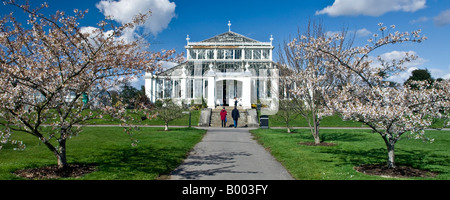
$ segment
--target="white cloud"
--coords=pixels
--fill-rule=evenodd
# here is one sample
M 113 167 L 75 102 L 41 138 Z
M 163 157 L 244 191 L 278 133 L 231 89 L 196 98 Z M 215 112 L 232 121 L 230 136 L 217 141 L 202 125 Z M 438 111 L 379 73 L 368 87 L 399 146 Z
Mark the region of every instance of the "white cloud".
M 336 35 L 341 35 L 342 33 L 342 31 L 328 31 L 325 33 L 326 37 L 334 37 Z
M 441 77 L 437 76 L 438 78 L 442 78 L 446 80 L 450 80 L 450 64 L 448 68 L 447 74 L 446 74 Z
M 316 15 L 327 14 L 334 17 L 339 16 L 355 16 L 359 15 L 376 16 L 380 16 L 388 12 L 395 11 L 414 12 L 421 9 L 425 8 L 426 0 L 335 0 L 333 5 L 327 7 L 319 11 L 316 11 Z
M 443 79 L 450 79 L 450 66 L 448 72 L 447 70 L 437 69 L 436 68 L 428 69 L 431 75 L 434 79 L 442 78 Z
M 444 26 L 450 24 L 450 9 L 446 10 L 442 12 L 437 16 L 433 18 L 434 22 L 437 26 Z
M 424 64 L 428 62 L 426 59 L 419 57 L 415 51 L 393 51 L 380 55 L 382 59 L 386 61 L 399 60 L 405 56 L 407 52 L 408 54 L 418 56 L 417 59 L 405 64 L 406 70 L 396 75 L 392 76 L 387 79 L 390 81 L 394 81 L 400 83 L 402 83 L 408 79 L 412 75 L 412 71 L 419 69 L 428 69 L 431 75 L 434 79 L 441 78 L 446 79 L 450 79 L 450 67 L 449 65 L 448 70 L 440 68 L 425 68 Z M 375 57 L 368 58 L 373 61 L 372 66 L 379 68 L 380 64 Z
M 410 24 L 413 24 L 426 22 L 430 20 L 430 18 L 428 17 L 420 17 L 420 18 L 413 20 L 410 21 Z
M 176 16 L 175 11 L 176 4 L 167 0 L 121 0 L 117 1 L 109 0 L 103 0 L 96 4 L 96 7 L 106 16 L 110 16 L 116 21 L 120 23 L 126 23 L 131 22 L 134 16 L 139 13 L 145 13 L 150 10 L 152 12 L 151 15 L 144 25 L 145 31 L 150 33 L 156 36 L 160 32 L 168 27 L 168 25 L 172 19 Z M 131 35 L 127 35 L 126 37 L 131 37 Z M 131 32 L 126 34 L 132 34 Z
M 363 28 L 356 31 L 356 36 L 361 37 L 365 37 L 371 35 L 371 32 L 365 28 Z
M 366 37 L 372 34 L 370 31 L 365 28 L 361 28 L 363 29 L 359 29 L 355 31 L 354 30 L 350 30 L 347 32 L 352 33 L 353 33 L 358 37 Z M 326 37 L 334 37 L 336 35 L 340 35 L 344 32 L 340 31 L 328 31 L 325 33 Z
M 112 30 L 101 33 L 99 28 L 94 27 L 90 26 L 85 26 L 87 27 L 81 27 L 80 30 L 81 33 L 88 33 L 92 35 L 90 39 L 89 37 L 90 42 L 94 42 L 91 39 L 95 38 L 96 34 L 103 34 L 104 39 L 105 38 L 110 37 L 113 32 Z M 129 30 L 128 28 L 127 30 L 125 30 L 121 36 L 117 38 L 118 37 L 113 38 L 117 41 L 121 40 L 128 43 L 129 42 L 131 42 L 135 40 L 135 36 L 134 29 Z M 93 44 L 95 43 L 90 43 Z
M 383 60 L 387 61 L 400 60 L 406 56 L 406 54 L 417 56 L 417 59 L 411 61 L 404 64 L 405 67 L 415 67 L 423 65 L 423 64 L 428 61 L 418 56 L 418 54 L 414 51 L 391 51 L 393 52 L 388 52 L 381 55 L 380 56 Z
M 418 69 L 424 65 L 427 61 L 426 59 L 419 57 L 417 53 L 414 51 L 391 51 L 393 52 L 388 52 L 380 55 L 380 56 L 384 61 L 389 62 L 396 60 L 398 61 L 405 57 L 406 54 L 417 56 L 417 59 L 414 60 L 410 62 L 405 63 L 404 66 L 406 70 L 399 73 L 388 78 L 387 80 L 396 82 L 401 83 L 402 83 L 408 79 L 411 75 L 414 70 Z M 378 60 L 374 57 L 370 57 L 369 59 L 373 60 L 372 66 L 375 67 L 381 67 L 381 65 Z

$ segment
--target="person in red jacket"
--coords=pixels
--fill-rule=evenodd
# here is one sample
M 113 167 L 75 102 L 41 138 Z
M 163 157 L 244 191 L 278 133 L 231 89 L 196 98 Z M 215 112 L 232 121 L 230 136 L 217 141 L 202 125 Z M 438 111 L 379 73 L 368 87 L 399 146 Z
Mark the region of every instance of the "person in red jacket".
M 226 127 L 226 122 L 227 110 L 226 112 L 225 108 L 224 106 L 220 113 L 222 124 L 222 128 L 225 127 Z

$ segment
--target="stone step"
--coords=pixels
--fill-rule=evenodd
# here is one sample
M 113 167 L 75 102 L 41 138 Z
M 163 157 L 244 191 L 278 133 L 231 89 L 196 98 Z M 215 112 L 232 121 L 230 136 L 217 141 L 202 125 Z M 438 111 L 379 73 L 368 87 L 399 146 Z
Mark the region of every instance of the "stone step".
M 210 126 L 213 127 L 221 127 L 222 125 L 220 113 L 222 109 L 222 108 L 218 107 L 220 108 L 213 109 L 211 113 L 211 119 Z M 248 126 L 247 119 L 248 114 L 247 110 L 246 110 L 242 108 L 238 108 L 240 116 L 240 117 L 238 121 L 238 125 L 239 127 L 244 126 Z M 227 127 L 234 124 L 234 122 L 231 115 L 234 108 L 235 107 L 225 107 L 225 109 L 227 112 Z

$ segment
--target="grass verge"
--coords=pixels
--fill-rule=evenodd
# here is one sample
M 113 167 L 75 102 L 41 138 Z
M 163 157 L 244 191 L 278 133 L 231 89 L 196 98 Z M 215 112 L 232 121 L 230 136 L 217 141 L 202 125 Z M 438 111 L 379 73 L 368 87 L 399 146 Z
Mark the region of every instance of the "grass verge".
M 130 138 L 120 127 L 85 127 L 79 135 L 68 140 L 67 147 L 67 157 L 69 164 L 75 163 L 84 164 L 95 165 L 97 170 L 80 178 L 82 180 L 153 180 L 158 178 L 159 176 L 168 174 L 183 162 L 188 153 L 202 138 L 206 131 L 192 128 L 173 128 L 168 131 L 163 131 L 163 128 L 145 127 L 134 133 L 133 137 L 139 140 L 138 146 L 132 146 Z M 15 137 L 19 137 L 28 147 L 22 151 L 14 151 L 13 146 L 9 145 L 4 146 L 0 153 L 0 180 L 18 180 L 23 179 L 12 174 L 17 170 L 27 168 L 34 168 L 53 165 L 56 165 L 56 159 L 48 149 L 35 138 L 19 132 Z
M 255 137 L 276 159 L 282 163 L 295 179 L 302 180 L 377 180 L 394 179 L 398 180 L 398 178 L 385 178 L 377 176 L 372 176 L 357 172 L 354 167 L 364 164 L 386 164 L 387 152 L 383 141 L 379 135 L 373 133 L 369 130 L 321 130 L 321 136 L 324 142 L 335 143 L 335 146 L 313 146 L 299 145 L 298 142 L 311 142 L 313 139 L 309 131 L 305 129 L 296 129 L 294 134 L 288 134 L 285 129 L 258 129 L 250 131 Z M 396 146 L 396 159 L 397 165 L 403 165 L 438 172 L 439 175 L 433 178 L 409 178 L 407 179 L 422 180 L 428 179 L 437 180 L 450 180 L 450 131 L 427 131 L 426 134 L 430 137 L 435 139 L 435 143 L 425 143 L 420 140 L 411 140 L 405 139 L 398 142 Z

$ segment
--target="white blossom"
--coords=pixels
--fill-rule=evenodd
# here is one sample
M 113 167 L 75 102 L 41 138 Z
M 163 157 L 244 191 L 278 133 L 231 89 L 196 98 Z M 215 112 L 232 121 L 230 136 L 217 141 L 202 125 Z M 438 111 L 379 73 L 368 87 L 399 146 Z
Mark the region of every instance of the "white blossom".
M 28 4 L 20 5 L 12 0 L 3 2 L 10 6 L 15 6 L 23 10 L 29 18 L 27 26 L 22 26 L 15 18 L 20 12 L 3 16 L 0 20 L 0 86 L 0 111 L 3 125 L 14 124 L 14 127 L 6 127 L 0 138 L 3 143 L 10 137 L 6 133 L 13 133 L 18 131 L 27 132 L 42 141 L 57 157 L 58 161 L 65 162 L 65 141 L 69 138 L 78 134 L 82 130 L 77 124 L 97 117 L 93 112 L 84 112 L 92 103 L 83 101 L 83 94 L 89 94 L 99 88 L 106 90 L 140 75 L 144 72 L 152 72 L 157 68 L 160 61 L 171 60 L 175 50 L 154 53 L 146 51 L 140 41 L 126 41 L 119 39 L 126 31 L 145 22 L 150 13 L 138 15 L 130 22 L 118 27 L 105 21 L 99 23 L 100 27 L 87 30 L 79 27 L 79 22 L 88 11 L 74 10 L 74 17 L 59 11 L 49 17 L 39 12 L 48 5 L 44 4 L 38 9 L 30 9 Z M 124 108 L 102 109 L 117 118 L 124 118 Z M 48 124 L 52 127 L 48 134 L 43 133 L 41 128 L 44 124 Z M 20 148 L 24 146 L 22 142 L 10 140 Z M 53 139 L 58 140 L 58 147 L 48 141 Z
M 362 47 L 346 47 L 345 35 L 330 38 L 318 37 L 310 38 L 296 42 L 296 47 L 303 50 L 302 59 L 307 60 L 313 60 L 324 59 L 318 66 L 326 65 L 328 70 L 332 72 L 326 79 L 339 81 L 333 92 L 325 92 L 327 100 L 327 108 L 339 113 L 345 120 L 354 120 L 362 122 L 370 127 L 382 137 L 387 147 L 393 151 L 393 147 L 403 134 L 410 133 L 411 138 L 433 141 L 425 136 L 423 130 L 431 125 L 434 117 L 448 117 L 450 108 L 449 81 L 436 82 L 433 86 L 426 82 L 416 82 L 420 89 L 414 89 L 406 85 L 393 85 L 385 80 L 389 75 L 400 73 L 406 69 L 405 64 L 418 58 L 408 53 L 402 59 L 386 62 L 379 56 L 380 67 L 373 67 L 372 62 L 368 57 L 374 50 L 386 45 L 408 42 L 420 43 L 428 38 L 420 35 L 421 30 L 410 32 L 399 32 L 389 33 L 383 23 L 379 24 L 382 37 L 375 33 L 372 38 L 368 40 L 369 44 Z M 299 74 L 298 79 L 308 82 L 308 87 L 317 83 L 324 77 L 316 76 L 312 78 L 307 74 Z M 308 94 L 307 87 L 298 90 L 299 94 L 303 93 Z M 395 167 L 394 158 L 389 158 L 390 167 Z M 394 30 L 395 25 L 389 27 Z M 316 86 L 315 90 L 321 88 Z

